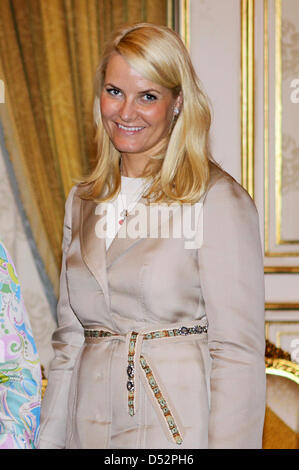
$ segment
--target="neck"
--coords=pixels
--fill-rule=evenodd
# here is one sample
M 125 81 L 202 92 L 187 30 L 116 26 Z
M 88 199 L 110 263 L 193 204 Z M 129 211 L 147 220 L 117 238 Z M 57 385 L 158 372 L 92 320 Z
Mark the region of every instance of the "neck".
M 127 177 L 138 178 L 143 176 L 143 173 L 147 163 L 148 163 L 149 158 L 147 157 L 122 155 L 121 158 L 121 173 L 122 175 Z

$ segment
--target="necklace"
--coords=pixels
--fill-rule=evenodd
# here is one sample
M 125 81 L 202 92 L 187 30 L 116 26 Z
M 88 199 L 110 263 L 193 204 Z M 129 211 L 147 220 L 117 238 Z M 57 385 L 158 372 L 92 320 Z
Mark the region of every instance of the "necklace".
M 120 188 L 120 196 L 122 205 L 122 209 L 120 213 L 120 218 L 118 221 L 119 224 L 122 225 L 128 216 L 130 212 L 141 197 L 144 194 L 151 184 L 151 181 L 146 184 L 142 183 L 141 187 L 141 191 L 137 189 L 133 195 L 133 199 L 130 204 L 126 207 L 125 207 L 122 196 L 122 192 Z M 122 174 L 123 170 L 123 166 L 122 155 L 120 158 L 120 173 Z M 137 192 L 137 197 L 136 195 Z
M 128 216 L 130 212 L 138 201 L 148 188 L 150 184 L 144 185 L 144 183 L 143 183 L 140 191 L 137 190 L 133 195 L 133 199 L 126 208 L 123 199 L 121 189 L 120 192 L 120 196 L 122 205 L 122 209 L 120 213 L 120 218 L 118 221 L 119 224 L 122 225 L 124 221 Z M 137 197 L 136 195 L 137 192 Z

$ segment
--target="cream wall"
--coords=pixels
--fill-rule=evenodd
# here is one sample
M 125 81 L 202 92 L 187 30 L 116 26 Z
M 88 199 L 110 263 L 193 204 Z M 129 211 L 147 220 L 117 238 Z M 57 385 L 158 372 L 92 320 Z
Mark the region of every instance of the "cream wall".
M 198 75 L 202 82 L 205 90 L 210 98 L 213 110 L 213 123 L 211 131 L 212 137 L 212 150 L 215 159 L 222 164 L 224 169 L 230 173 L 240 182 L 241 172 L 241 156 L 240 151 L 241 147 L 240 128 L 240 0 L 190 0 L 190 51 L 192 60 Z

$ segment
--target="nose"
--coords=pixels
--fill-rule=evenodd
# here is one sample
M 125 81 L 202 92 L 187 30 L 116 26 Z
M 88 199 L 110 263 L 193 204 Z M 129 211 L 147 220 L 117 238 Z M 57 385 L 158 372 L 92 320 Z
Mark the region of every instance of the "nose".
M 126 98 L 123 102 L 121 107 L 119 111 L 119 115 L 122 121 L 127 122 L 132 122 L 136 119 L 137 115 L 137 112 L 136 107 L 134 102 Z

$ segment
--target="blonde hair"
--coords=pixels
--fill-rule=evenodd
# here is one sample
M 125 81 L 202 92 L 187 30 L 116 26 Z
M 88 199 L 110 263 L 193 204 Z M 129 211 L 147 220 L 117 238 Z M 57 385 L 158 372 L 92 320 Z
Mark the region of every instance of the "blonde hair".
M 207 188 L 210 173 L 209 162 L 214 161 L 210 154 L 209 147 L 209 131 L 211 123 L 211 115 L 207 97 L 202 90 L 201 84 L 195 72 L 188 53 L 180 37 L 172 30 L 164 26 L 145 23 L 141 23 L 128 27 L 122 28 L 115 33 L 105 48 L 102 60 L 96 72 L 95 81 L 95 94 L 99 104 L 100 95 L 104 84 L 107 65 L 111 56 L 115 52 L 119 54 L 139 73 L 148 80 L 170 89 L 175 97 L 181 92 L 183 98 L 183 102 L 179 116 L 175 118 L 167 146 L 162 154 L 152 156 L 143 173 L 143 177 L 152 179 L 152 183 L 145 196 L 153 202 L 168 202 L 193 203 L 198 201 Z M 96 138 L 98 153 L 97 164 L 91 175 L 81 182 L 81 198 L 102 201 L 111 199 L 119 192 L 121 183 L 120 166 L 120 154 L 113 145 L 103 126 L 100 113 L 95 118 L 97 127 Z

